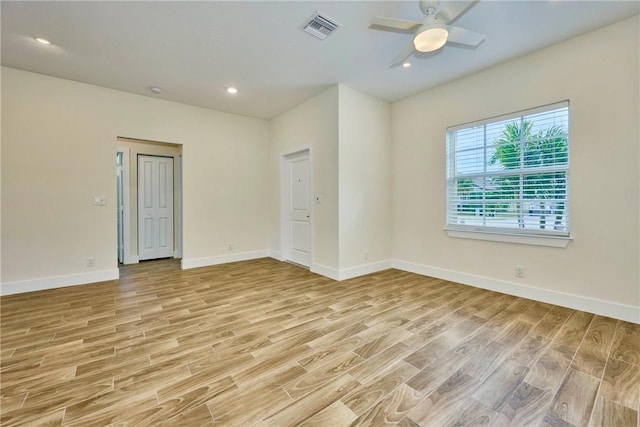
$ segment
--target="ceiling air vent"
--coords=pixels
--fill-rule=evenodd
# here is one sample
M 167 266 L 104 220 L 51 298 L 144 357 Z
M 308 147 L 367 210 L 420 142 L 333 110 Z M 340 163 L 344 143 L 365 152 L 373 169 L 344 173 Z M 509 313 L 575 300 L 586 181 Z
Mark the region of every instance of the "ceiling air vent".
M 322 40 L 324 39 L 332 32 L 341 25 L 331 19 L 316 12 L 307 22 L 302 28 L 306 32 L 315 37 Z

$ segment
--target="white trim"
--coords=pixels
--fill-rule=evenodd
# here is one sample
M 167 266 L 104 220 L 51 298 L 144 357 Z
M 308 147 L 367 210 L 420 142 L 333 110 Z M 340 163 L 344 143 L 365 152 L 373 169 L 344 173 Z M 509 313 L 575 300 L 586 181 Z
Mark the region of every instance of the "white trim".
M 174 258 L 182 258 L 183 254 L 183 238 L 182 234 L 183 212 L 183 196 L 182 192 L 183 176 L 183 159 L 182 154 L 178 154 L 174 159 L 176 163 L 177 174 L 175 181 L 176 188 L 174 190 L 176 194 L 176 211 L 175 226 L 176 228 L 174 232 L 175 236 L 174 249 Z
M 445 132 L 454 132 L 462 129 L 480 126 L 521 117 L 563 108 L 570 108 L 570 103 L 569 99 L 532 108 L 525 109 L 501 115 L 486 118 L 453 126 L 447 128 Z
M 99 282 L 115 280 L 119 279 L 119 270 L 117 269 L 102 270 L 89 273 L 84 273 L 27 280 L 12 282 L 8 282 L 0 284 L 0 295 L 9 295 L 50 289 L 87 284 Z
M 275 259 L 279 261 L 284 261 L 284 259 L 283 259 L 280 251 L 271 249 L 269 250 L 269 254 L 268 256 Z
M 310 270 L 312 272 L 332 279 L 338 281 L 340 280 L 339 270 L 319 264 L 315 263 L 311 265 Z
M 341 270 L 329 267 L 319 264 L 313 264 L 310 269 L 311 272 L 330 278 L 337 281 L 341 281 L 392 268 L 392 260 L 385 260 L 378 262 L 351 267 Z
M 392 260 L 386 260 L 378 262 L 356 266 L 339 270 L 339 280 L 345 280 L 385 270 L 392 268 Z
M 507 294 L 588 312 L 635 323 L 640 323 L 640 307 L 634 306 L 572 294 L 534 287 L 506 281 L 424 265 L 401 260 L 392 260 L 393 268 L 422 275 L 428 276 Z
M 280 154 L 280 246 L 281 256 L 280 260 L 290 260 L 289 235 L 289 211 L 287 205 L 289 197 L 289 175 L 287 166 L 287 162 L 292 159 L 307 156 L 309 167 L 309 196 L 310 218 L 309 225 L 310 229 L 309 242 L 309 268 L 314 264 L 314 254 L 315 228 L 314 226 L 315 216 L 313 168 L 313 154 L 311 146 L 305 145 L 284 153 Z
M 124 248 L 123 261 L 124 264 L 131 264 L 138 263 L 137 255 L 133 256 L 131 249 L 131 239 L 130 237 L 131 231 L 130 182 L 130 152 L 129 148 L 123 147 L 117 147 L 116 151 L 122 153 L 122 182 L 123 188 L 122 192 L 123 204 L 123 236 L 124 240 L 123 244 Z
M 136 264 L 140 263 L 139 262 L 139 258 L 137 254 L 135 255 L 130 255 L 129 259 L 128 261 L 130 262 L 125 262 L 125 265 Z
M 445 228 L 448 237 L 501 242 L 552 247 L 561 248 L 566 248 L 571 240 L 573 239 L 569 237 L 543 236 L 517 234 L 495 233 L 484 231 L 468 231 Z
M 258 250 L 256 251 L 243 252 L 225 255 L 187 259 L 183 258 L 181 262 L 181 269 L 188 269 L 215 265 L 234 262 L 269 257 L 269 250 Z

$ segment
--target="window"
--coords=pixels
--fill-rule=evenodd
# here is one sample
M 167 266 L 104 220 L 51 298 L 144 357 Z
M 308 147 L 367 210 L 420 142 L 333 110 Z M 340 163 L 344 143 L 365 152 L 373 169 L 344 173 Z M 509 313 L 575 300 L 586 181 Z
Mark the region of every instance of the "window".
M 569 237 L 568 189 L 569 157 L 569 102 L 563 102 L 517 113 L 458 126 L 447 129 L 447 230 L 501 234 L 550 237 Z

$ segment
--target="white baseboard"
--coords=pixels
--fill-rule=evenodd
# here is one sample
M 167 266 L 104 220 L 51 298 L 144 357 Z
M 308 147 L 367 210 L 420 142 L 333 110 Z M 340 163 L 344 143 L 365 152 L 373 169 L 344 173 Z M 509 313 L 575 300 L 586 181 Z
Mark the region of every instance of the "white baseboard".
M 433 277 L 480 288 L 565 307 L 588 312 L 635 323 L 640 323 L 640 308 L 636 306 L 626 305 L 608 301 L 540 288 L 465 273 L 399 260 L 392 260 L 393 268 L 422 275 Z
M 273 258 L 279 261 L 283 261 L 282 254 L 281 256 L 281 251 L 277 250 L 270 249 L 269 252 L 269 257 Z
M 311 265 L 310 270 L 312 272 L 335 280 L 339 280 L 339 271 L 336 269 L 319 264 L 315 263 Z
M 0 284 L 0 295 L 9 295 L 37 291 L 63 287 L 87 284 L 92 283 L 119 279 L 119 271 L 116 267 L 115 269 L 103 270 L 88 273 L 84 273 L 27 280 L 22 281 L 8 282 Z
M 125 257 L 123 264 L 127 265 L 134 264 L 138 264 L 139 262 L 139 256 L 137 255 L 130 255 L 129 257 Z
M 267 257 L 269 256 L 269 250 L 258 250 L 256 251 L 242 252 L 208 257 L 194 258 L 190 259 L 182 258 L 181 265 L 182 269 L 188 269 L 215 265 L 227 263 Z
M 339 270 L 319 264 L 313 264 L 310 269 L 311 272 L 327 277 L 337 281 L 347 280 L 356 277 L 392 268 L 392 260 L 386 260 L 373 263 L 361 265 Z
M 344 269 L 340 269 L 339 274 L 339 280 L 345 280 L 365 275 L 392 268 L 392 260 L 385 260 L 384 261 L 374 262 L 376 263 L 365 264 L 357 266 Z

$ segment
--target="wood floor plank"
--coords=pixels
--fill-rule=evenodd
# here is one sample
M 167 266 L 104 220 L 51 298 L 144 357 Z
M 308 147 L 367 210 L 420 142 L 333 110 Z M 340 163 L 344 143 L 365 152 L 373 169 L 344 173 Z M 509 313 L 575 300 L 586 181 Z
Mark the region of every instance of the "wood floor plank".
M 502 414 L 473 399 L 469 399 L 465 402 L 469 405 L 461 411 L 462 412 L 458 418 L 453 421 L 451 425 L 460 426 L 492 426 L 507 425 L 507 423 L 503 421 Z
M 615 359 L 624 361 L 631 364 L 640 365 L 640 325 L 621 321 L 618 324 L 611 352 L 611 357 Z
M 2 411 L 5 412 L 13 411 L 21 408 L 23 404 L 28 393 L 27 392 L 24 392 L 13 395 L 8 395 L 0 396 L 0 408 L 2 408 Z
M 520 385 L 528 372 L 528 368 L 518 364 L 513 361 L 506 361 L 497 367 L 478 388 L 473 394 L 473 398 L 490 408 L 499 411 L 502 406 L 508 401 L 512 394 Z
M 306 426 L 310 427 L 315 426 L 319 427 L 332 426 L 336 427 L 343 426 L 349 426 L 358 417 L 353 412 L 340 401 L 337 400 L 327 407 L 299 424 L 301 426 Z
M 271 384 L 257 383 L 244 387 L 239 387 L 222 396 L 211 399 L 206 404 L 216 423 L 223 425 L 252 425 L 293 403 L 295 401 L 280 387 L 275 387 Z
M 452 372 L 458 371 L 481 351 L 498 333 L 493 330 L 485 330 L 477 335 L 472 336 L 444 354 L 424 368 L 405 383 L 424 396 L 429 394 L 437 388 L 450 377 Z
M 365 384 L 360 388 L 342 399 L 342 401 L 352 412 L 358 416 L 378 401 L 385 397 L 390 391 L 395 389 L 405 382 L 419 371 L 418 369 L 407 363 L 401 361 L 389 368 L 386 372 L 370 382 Z
M 295 400 L 309 393 L 323 385 L 332 381 L 353 367 L 360 364 L 365 361 L 362 357 L 352 352 L 346 352 L 338 358 L 311 371 L 307 374 L 288 383 L 282 388 Z
M 452 424 L 460 415 L 462 411 L 473 404 L 473 400 L 471 396 L 474 390 L 480 385 L 480 381 L 459 371 L 449 377 L 423 400 L 414 407 L 407 415 L 412 421 L 419 425 L 430 425 L 439 426 Z
M 157 399 L 154 391 L 150 390 L 140 391 L 141 390 L 130 391 L 124 388 L 115 389 L 115 390 L 98 395 L 86 400 L 67 406 L 64 412 L 64 423 L 72 424 L 85 425 L 90 423 L 101 424 L 108 424 L 117 420 L 125 415 L 119 407 L 124 404 L 139 411 L 145 410 L 157 406 Z
M 385 371 L 390 365 L 406 356 L 411 350 L 409 347 L 402 343 L 396 343 L 396 344 L 381 352 L 366 361 L 368 363 L 363 363 L 353 368 L 349 372 L 349 374 L 362 383 L 367 383 Z
M 63 418 L 65 413 L 65 409 L 60 409 L 50 412 L 38 412 L 28 409 L 14 411 L 3 413 L 0 417 L 0 421 L 3 426 L 24 426 L 28 425 L 47 426 L 62 426 Z
M 239 385 L 255 381 L 260 378 L 270 377 L 282 370 L 286 369 L 292 364 L 296 363 L 297 359 L 306 357 L 314 351 L 305 344 L 280 353 L 246 368 L 241 370 L 233 375 L 234 381 Z
M 640 366 L 631 364 L 615 359 L 610 359 L 607 363 L 600 389 L 600 397 L 617 403 L 636 410 L 638 401 L 640 397 Z
M 128 414 L 124 420 L 127 424 L 137 426 L 155 426 L 167 419 L 189 413 L 199 408 L 215 397 L 228 394 L 237 388 L 233 382 L 228 377 L 215 383 L 203 384 L 201 387 L 193 389 L 177 397 L 170 400 L 166 400 L 155 406 L 138 411 L 132 410 L 133 414 Z M 205 418 L 208 423 L 209 420 Z
M 571 358 L 564 354 L 549 347 L 542 356 L 538 360 L 525 378 L 525 382 L 542 390 L 555 394 L 562 382 L 565 374 L 571 362 Z
M 552 339 L 569 318 L 573 311 L 567 308 L 555 306 L 546 314 L 536 326 L 533 331 L 534 334 Z
M 270 358 L 274 357 L 283 352 L 294 349 L 300 346 L 304 345 L 322 336 L 318 331 L 311 330 L 287 338 L 275 343 L 269 343 L 251 352 L 251 354 L 256 360 L 260 362 Z
M 638 422 L 638 412 L 635 410 L 619 404 L 599 396 L 597 399 L 592 415 L 588 425 L 591 427 L 612 426 L 626 426 L 635 427 Z
M 321 366 L 326 364 L 339 357 L 346 352 L 351 352 L 362 345 L 363 341 L 360 337 L 355 336 L 338 342 L 321 350 L 317 351 L 308 356 L 298 360 L 298 363 L 308 371 L 314 370 Z
M 158 260 L 120 267 L 120 280 L 0 297 L 0 421 L 3 425 L 122 426 L 157 425 L 166 426 L 369 425 L 427 426 L 454 425 L 545 425 L 564 426 L 637 424 L 640 401 L 640 325 L 392 269 L 338 282 L 286 263 L 266 258 L 182 271 L 179 260 Z
M 534 364 L 547 349 L 550 343 L 550 340 L 538 335 L 531 335 L 531 334 L 526 337 L 518 344 L 515 347 L 509 355 L 508 359 L 514 361 L 523 366 L 527 366 L 528 368 L 532 368 Z
M 613 319 L 600 316 L 594 316 L 589 328 L 582 342 L 575 355 L 571 366 L 572 368 L 591 375 L 598 378 L 602 376 L 608 356 L 611 343 L 616 329 L 617 321 Z
M 575 328 L 565 324 L 563 325 L 555 336 L 550 345 L 551 348 L 564 354 L 572 360 L 586 333 L 586 329 L 579 328 Z
M 208 409 L 207 405 L 203 404 L 191 410 L 174 416 L 164 421 L 160 422 L 159 427 L 176 427 L 189 426 L 210 427 L 214 425 L 212 417 Z
M 553 400 L 554 394 L 550 392 L 539 389 L 523 381 L 510 396 L 510 397 L 501 404 L 498 410 L 504 417 L 502 421 L 509 425 L 517 426 L 521 426 L 539 425 L 543 420 L 546 414 L 547 409 Z
M 405 384 L 396 388 L 389 394 L 358 417 L 351 425 L 355 427 L 358 426 L 392 426 L 401 423 L 408 426 L 416 424 L 406 416 L 423 398 L 410 387 Z
M 559 420 L 575 426 L 579 426 L 586 425 L 589 421 L 595 402 L 599 382 L 596 378 L 570 368 L 560 388 L 554 397 L 553 401 L 547 415 L 553 420 Z
M 325 384 L 276 413 L 263 420 L 267 425 L 278 426 L 291 425 L 299 423 L 306 419 L 311 417 L 337 401 L 360 385 L 361 384 L 348 374 L 344 374 Z

